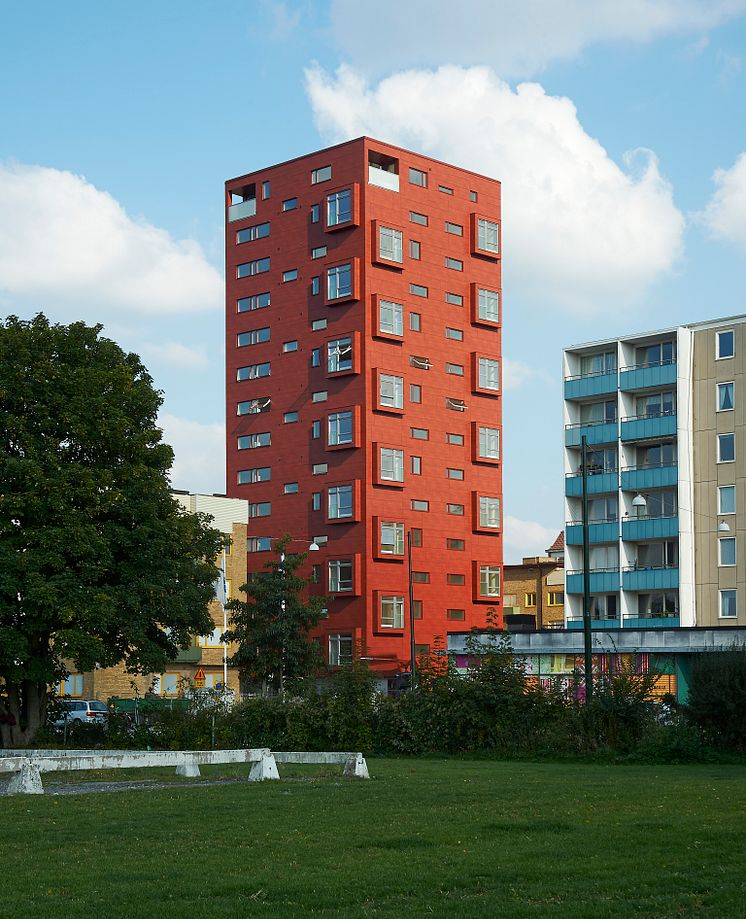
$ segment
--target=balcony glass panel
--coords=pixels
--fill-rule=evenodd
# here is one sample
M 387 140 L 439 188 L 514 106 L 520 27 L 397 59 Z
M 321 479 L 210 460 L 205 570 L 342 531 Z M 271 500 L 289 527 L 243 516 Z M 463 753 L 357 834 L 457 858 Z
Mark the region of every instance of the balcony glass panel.
M 671 628 L 678 628 L 680 624 L 680 618 L 678 614 L 668 614 L 666 615 L 651 617 L 625 617 L 623 620 L 623 627 L 632 629 Z
M 590 423 L 574 424 L 566 426 L 565 435 L 566 446 L 580 446 L 582 436 L 586 436 L 588 445 L 612 443 L 616 442 L 618 435 L 618 426 L 616 422 L 594 422 Z
M 605 473 L 592 475 L 587 476 L 587 494 L 598 494 L 616 492 L 618 488 L 618 476 L 616 472 Z M 582 494 L 582 476 L 578 475 L 566 476 L 565 494 L 569 497 L 580 497 Z
M 609 373 L 598 373 L 567 378 L 564 383 L 565 399 L 581 399 L 593 396 L 616 392 L 618 383 L 617 373 L 616 371 Z
M 399 175 L 373 165 L 369 165 L 368 180 L 369 184 L 375 185 L 386 189 L 399 192 Z
M 624 590 L 637 591 L 677 589 L 679 585 L 679 567 L 665 567 L 663 568 L 649 568 L 645 569 L 635 568 L 626 568 L 622 574 L 622 586 Z
M 622 539 L 626 541 L 641 541 L 673 537 L 678 536 L 678 516 L 654 518 L 650 517 L 628 518 L 622 520 Z
M 675 384 L 677 376 L 677 366 L 675 360 L 665 363 L 649 366 L 621 368 L 619 385 L 622 391 L 629 391 L 637 389 L 652 388 L 668 384 Z
M 590 589 L 591 593 L 613 593 L 619 591 L 620 581 L 620 577 L 618 569 L 604 571 L 590 571 Z M 583 594 L 583 574 L 581 570 L 580 572 L 567 572 L 566 579 L 566 589 L 567 593 L 576 594 Z
M 637 492 L 650 489 L 676 485 L 678 481 L 678 466 L 676 463 L 658 466 L 630 467 L 621 471 L 621 489 Z
M 228 206 L 228 221 L 231 222 L 255 216 L 256 214 L 256 199 L 253 198 Z
M 613 521 L 589 523 L 588 529 L 589 535 L 589 543 L 596 544 L 615 542 L 619 537 L 619 521 Z M 583 538 L 582 529 L 582 523 L 575 522 L 567 523 L 566 530 L 566 542 L 570 545 L 582 545 Z
M 623 419 L 621 423 L 621 437 L 622 441 L 668 437 L 676 434 L 677 428 L 677 418 L 675 414 L 648 417 Z
M 620 627 L 620 621 L 617 617 L 612 619 L 591 619 L 591 626 L 592 630 L 600 630 Z M 582 617 L 575 617 L 567 620 L 567 630 L 583 630 L 583 621 Z

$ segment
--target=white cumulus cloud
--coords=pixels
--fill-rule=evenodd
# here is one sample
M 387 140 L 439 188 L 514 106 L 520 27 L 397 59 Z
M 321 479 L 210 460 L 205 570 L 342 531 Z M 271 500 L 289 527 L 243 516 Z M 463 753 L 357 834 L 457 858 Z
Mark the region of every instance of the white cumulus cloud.
M 444 66 L 434 71 L 404 71 L 370 86 L 358 72 L 343 65 L 334 76 L 315 66 L 306 72 L 307 89 L 319 131 L 334 142 L 366 133 L 502 180 L 503 186 L 503 242 L 505 285 L 513 290 L 513 299 L 529 300 L 547 307 L 559 306 L 578 312 L 597 312 L 636 302 L 652 281 L 671 269 L 681 251 L 684 218 L 673 202 L 671 186 L 661 175 L 654 153 L 640 149 L 629 154 L 623 168 L 611 159 L 600 143 L 585 132 L 570 99 L 548 95 L 538 83 L 523 83 L 513 89 L 488 68 Z
M 523 557 L 533 557 L 545 555 L 548 547 L 552 545 L 562 527 L 562 523 L 553 529 L 547 527 L 537 522 L 524 520 L 508 515 L 504 515 L 504 559 L 507 564 L 519 564 Z
M 193 348 L 178 342 L 165 342 L 161 343 L 145 343 L 141 349 L 144 355 L 159 360 L 168 365 L 190 369 L 206 367 L 209 363 L 208 357 L 202 349 Z M 216 365 L 220 362 L 220 358 L 216 358 Z
M 127 311 L 139 314 L 177 314 L 220 308 L 223 284 L 219 272 L 208 263 L 199 244 L 192 240 L 175 241 L 165 230 L 132 218 L 112 196 L 72 173 L 38 165 L 0 164 L 0 292 L 14 299 L 35 300 L 39 308 L 51 313 L 73 306 L 79 314 L 116 315 Z
M 646 42 L 659 37 L 708 30 L 746 11 L 746 0 L 612 0 L 461 0 L 455 7 L 452 0 L 383 0 L 365 5 L 357 0 L 333 0 L 331 7 L 331 31 L 347 60 L 371 72 L 380 73 L 404 67 L 433 65 L 441 63 L 488 64 L 504 77 L 525 77 L 536 73 L 554 61 L 572 59 L 590 45 L 605 42 Z
M 171 472 L 171 481 L 174 488 L 210 494 L 225 492 L 225 429 L 222 423 L 206 424 L 178 417 L 171 414 L 162 412 L 159 416 L 158 422 L 163 431 L 163 441 L 173 447 L 175 459 Z
M 730 169 L 717 169 L 713 176 L 716 189 L 703 213 L 699 215 L 714 236 L 726 240 L 746 249 L 746 153 L 742 153 Z

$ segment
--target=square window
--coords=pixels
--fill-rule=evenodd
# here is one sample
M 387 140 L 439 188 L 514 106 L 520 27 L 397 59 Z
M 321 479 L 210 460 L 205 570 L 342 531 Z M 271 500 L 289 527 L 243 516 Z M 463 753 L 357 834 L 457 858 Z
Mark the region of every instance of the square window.
M 283 282 L 287 282 L 294 281 L 298 279 L 298 269 L 291 269 L 283 272 L 282 278 Z
M 414 455 L 410 457 L 411 465 L 411 471 L 413 475 L 422 475 L 422 460 L 420 456 Z
M 716 360 L 724 359 L 734 357 L 735 351 L 735 337 L 734 330 L 728 330 L 716 333 Z
M 404 482 L 404 454 L 402 450 L 392 448 L 380 447 L 380 479 L 385 481 L 400 482 Z
M 529 607 L 536 607 L 536 592 L 529 592 L 524 595 L 524 606 Z
M 413 240 L 409 240 L 409 257 L 415 260 L 421 260 L 421 245 L 419 241 Z
M 734 382 L 717 383 L 717 402 L 716 409 L 718 412 L 734 410 Z
M 719 616 L 722 618 L 737 618 L 737 591 L 734 589 L 719 590 Z
M 717 463 L 735 462 L 735 433 L 717 434 Z
M 719 547 L 719 561 L 718 563 L 720 567 L 732 567 L 736 565 L 736 537 L 727 537 L 718 539 Z
M 379 331 L 387 334 L 401 336 L 403 335 L 403 305 L 400 303 L 383 299 L 378 299 L 379 321 Z
M 285 212 L 293 210 L 297 208 L 298 202 L 297 196 L 292 198 L 287 199 L 282 202 L 282 210 Z
M 718 486 L 718 513 L 722 515 L 725 514 L 736 514 L 736 485 Z
M 420 385 L 414 384 L 410 384 L 410 402 L 415 403 L 421 403 L 422 399 L 422 390 Z
M 463 341 L 464 334 L 462 330 L 446 327 L 445 334 L 447 339 L 459 341 Z
M 446 302 L 452 305 L 463 306 L 464 299 L 462 295 L 450 292 L 445 292 L 445 298 Z
M 409 167 L 409 183 L 422 187 L 427 187 L 427 173 L 424 172 L 413 167 Z

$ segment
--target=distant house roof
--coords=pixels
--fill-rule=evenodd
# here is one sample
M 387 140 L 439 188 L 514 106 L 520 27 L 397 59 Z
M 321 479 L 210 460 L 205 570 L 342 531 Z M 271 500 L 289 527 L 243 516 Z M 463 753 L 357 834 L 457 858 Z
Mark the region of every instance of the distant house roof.
M 565 535 L 564 531 L 560 531 L 557 537 L 552 545 L 546 550 L 548 554 L 551 554 L 552 552 L 563 551 L 565 547 Z

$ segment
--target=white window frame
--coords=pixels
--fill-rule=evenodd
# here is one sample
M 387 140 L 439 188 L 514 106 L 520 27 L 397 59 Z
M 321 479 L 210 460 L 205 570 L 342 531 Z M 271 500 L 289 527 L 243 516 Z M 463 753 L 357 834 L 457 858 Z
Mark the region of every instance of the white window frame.
M 344 337 L 327 342 L 327 373 L 338 373 L 353 370 L 353 340 L 351 336 L 342 336 Z
M 493 358 L 478 356 L 478 387 L 482 389 L 498 392 L 500 391 L 500 372 L 499 361 Z
M 403 232 L 395 228 L 381 225 L 378 227 L 379 233 L 379 258 L 399 264 L 403 264 Z
M 500 499 L 496 497 L 484 495 L 479 495 L 479 526 L 483 528 L 500 529 Z
M 735 454 L 736 442 L 735 433 L 731 432 L 724 432 L 716 435 L 717 437 L 717 464 L 735 462 L 736 452 Z M 733 459 L 722 459 L 721 443 L 723 437 L 731 437 L 733 440 Z
M 332 559 L 328 560 L 328 583 L 330 593 L 352 593 L 354 585 L 354 566 L 353 559 L 349 558 L 347 559 Z M 349 568 L 349 577 L 343 576 L 343 569 L 345 574 Z
M 379 331 L 383 333 L 392 335 L 403 336 L 403 314 L 404 308 L 402 303 L 381 298 L 379 301 Z
M 327 226 L 337 226 L 348 223 L 352 220 L 352 192 L 350 188 L 331 193 L 327 197 Z M 346 199 L 346 207 L 341 206 Z
M 728 589 L 722 589 L 718 591 L 718 617 L 724 619 L 738 619 L 738 596 L 736 588 L 730 588 Z M 734 605 L 735 609 L 733 614 L 724 614 L 724 595 L 733 595 Z
M 737 492 L 735 483 L 734 485 L 717 486 L 717 497 L 718 515 L 731 515 L 736 513 Z M 723 505 L 723 492 L 732 489 L 733 499 L 733 510 L 729 510 L 725 511 L 722 509 Z
M 317 184 L 328 181 L 332 178 L 332 165 L 325 165 L 327 166 L 320 167 L 311 171 L 311 184 Z
M 496 598 L 501 596 L 500 570 L 500 566 L 483 565 L 479 565 L 479 594 L 480 598 Z
M 340 265 L 329 267 L 327 270 L 327 300 L 333 300 L 353 296 L 353 266 L 351 261 Z
M 478 458 L 500 460 L 500 429 L 479 425 L 478 428 Z
M 718 540 L 718 567 L 735 567 L 737 563 L 737 544 L 735 536 L 730 536 L 726 537 L 720 537 Z M 723 561 L 723 549 L 725 544 L 732 545 L 733 553 L 733 561 Z
M 352 410 L 346 410 L 335 412 L 328 415 L 327 420 L 328 444 L 331 446 L 336 446 L 348 444 L 352 444 L 354 435 L 354 419 Z M 349 417 L 349 432 L 343 428 L 343 424 L 346 424 Z
M 395 448 L 381 447 L 380 452 L 379 471 L 380 479 L 384 481 L 390 481 L 399 483 L 404 481 L 404 451 Z
M 477 246 L 478 250 L 495 255 L 499 255 L 499 226 L 497 222 L 489 220 L 485 218 L 477 218 Z
M 327 496 L 328 519 L 352 519 L 354 515 L 354 490 L 352 484 L 328 487 Z
M 729 329 L 727 330 L 721 330 L 716 332 L 715 341 L 715 360 L 725 360 L 735 357 L 735 329 Z M 721 354 L 721 338 L 726 335 L 731 335 L 733 345 L 731 354 L 725 355 Z
M 380 527 L 379 544 L 380 554 L 384 555 L 399 556 L 404 556 L 404 522 L 380 521 Z M 388 535 L 384 535 L 385 531 Z
M 328 637 L 328 657 L 330 666 L 344 666 L 352 663 L 353 657 L 353 635 L 343 633 L 341 634 L 330 634 Z M 349 654 L 346 652 L 349 647 Z
M 404 597 L 400 595 L 387 595 L 380 595 L 379 608 L 379 623 L 381 628 L 395 629 L 399 630 L 404 628 Z
M 725 381 L 716 383 L 716 412 L 718 413 L 730 411 L 734 411 L 735 407 L 735 385 L 734 381 Z M 730 408 L 722 408 L 720 404 L 721 402 L 721 387 L 731 386 L 731 398 L 732 404 Z
M 478 319 L 488 322 L 499 323 L 500 317 L 499 312 L 499 292 L 484 288 L 478 288 L 477 293 L 477 313 Z
M 392 374 L 384 373 L 379 373 L 379 406 L 387 408 L 394 408 L 401 409 L 404 407 L 403 386 L 404 378 Z M 387 391 L 383 391 L 386 386 Z

